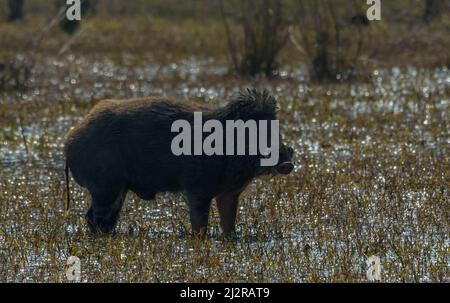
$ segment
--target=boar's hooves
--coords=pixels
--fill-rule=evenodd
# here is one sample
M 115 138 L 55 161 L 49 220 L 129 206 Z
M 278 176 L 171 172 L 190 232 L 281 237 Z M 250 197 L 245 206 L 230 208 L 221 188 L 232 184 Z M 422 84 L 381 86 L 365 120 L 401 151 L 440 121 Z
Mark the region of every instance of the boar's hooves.
M 115 227 L 113 226 L 103 226 L 99 224 L 93 224 L 87 217 L 87 221 L 90 233 L 93 235 L 99 236 L 104 235 L 115 234 Z
M 275 167 L 276 172 L 280 174 L 287 175 L 291 173 L 294 168 L 294 166 L 291 161 L 287 161 L 282 163 L 281 163 L 276 166 Z
M 90 230 L 91 234 L 98 236 L 111 235 L 115 235 L 115 228 L 105 227 L 98 226 L 96 227 L 90 227 Z
M 206 232 L 202 230 L 200 231 L 193 231 L 191 234 L 191 236 L 195 239 L 202 240 L 206 240 L 208 236 Z
M 234 232 L 230 232 L 232 233 L 223 233 L 222 236 L 223 240 L 229 242 L 234 242 L 238 240 L 238 237 L 236 233 Z

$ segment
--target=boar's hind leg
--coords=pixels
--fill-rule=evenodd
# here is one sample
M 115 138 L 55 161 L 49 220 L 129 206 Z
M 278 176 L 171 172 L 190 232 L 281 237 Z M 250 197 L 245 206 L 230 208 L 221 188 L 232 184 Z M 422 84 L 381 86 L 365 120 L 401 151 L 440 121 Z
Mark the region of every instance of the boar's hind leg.
M 235 229 L 235 225 L 238 205 L 239 193 L 225 193 L 227 194 L 222 194 L 216 197 L 216 200 L 220 218 L 220 224 L 223 232 L 226 237 L 234 235 Z
M 211 200 L 211 198 L 193 195 L 188 195 L 189 204 L 190 212 L 190 219 L 194 235 L 198 235 L 202 236 L 206 235 L 209 215 Z
M 115 228 L 122 205 L 126 195 L 126 191 L 121 188 L 117 189 L 113 188 L 109 188 L 104 190 L 100 190 L 90 191 L 92 198 L 92 204 L 86 215 L 87 220 L 90 228 L 93 233 L 111 233 Z

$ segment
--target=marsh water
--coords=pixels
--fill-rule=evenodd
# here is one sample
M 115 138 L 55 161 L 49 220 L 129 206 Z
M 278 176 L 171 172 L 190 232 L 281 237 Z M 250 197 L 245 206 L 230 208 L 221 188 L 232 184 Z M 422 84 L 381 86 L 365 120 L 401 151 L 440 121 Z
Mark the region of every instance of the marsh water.
M 47 58 L 36 65 L 26 90 L 11 90 L 0 94 L 1 123 L 0 142 L 0 262 L 2 281 L 65 281 L 66 260 L 71 254 L 80 257 L 82 264 L 82 281 L 223 281 L 231 278 L 238 281 L 366 281 L 367 260 L 371 255 L 381 256 L 382 281 L 448 281 L 449 256 L 450 170 L 450 72 L 447 67 L 428 69 L 414 67 L 379 69 L 366 72 L 362 80 L 318 84 L 311 81 L 304 67 L 281 67 L 275 78 L 242 79 L 231 75 L 226 65 L 211 59 L 189 59 L 164 65 L 150 62 L 140 67 L 124 58 L 118 62 L 102 59 L 67 56 L 62 58 Z M 96 101 L 107 98 L 127 98 L 162 95 L 188 102 L 193 100 L 221 107 L 238 92 L 247 87 L 257 87 L 269 89 L 279 102 L 279 117 L 284 140 L 295 149 L 295 173 L 285 178 L 266 178 L 254 181 L 244 193 L 240 206 L 236 241 L 227 241 L 221 238 L 216 209 L 211 212 L 210 238 L 202 243 L 192 239 L 184 196 L 177 194 L 161 194 L 153 201 L 143 201 L 130 192 L 115 237 L 89 237 L 83 216 L 89 205 L 89 195 L 71 179 L 72 205 L 68 213 L 64 212 L 65 198 L 63 143 L 66 132 L 83 118 Z

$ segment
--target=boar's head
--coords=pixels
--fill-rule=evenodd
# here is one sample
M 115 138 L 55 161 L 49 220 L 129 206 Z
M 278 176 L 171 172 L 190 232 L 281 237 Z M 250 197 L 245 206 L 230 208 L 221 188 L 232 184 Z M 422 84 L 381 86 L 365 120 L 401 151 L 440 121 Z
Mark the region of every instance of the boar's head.
M 248 89 L 240 94 L 228 107 L 227 112 L 231 112 L 234 119 L 240 119 L 245 121 L 252 120 L 256 120 L 258 127 L 258 150 L 257 155 L 248 157 L 248 165 L 253 165 L 255 176 L 258 176 L 270 174 L 275 175 L 279 174 L 286 175 L 290 173 L 294 168 L 292 161 L 294 152 L 292 148 L 284 144 L 279 130 L 281 122 L 277 118 L 278 107 L 275 98 L 269 94 L 268 90 L 259 91 L 255 89 Z M 265 151 L 261 150 L 261 136 L 266 138 L 265 146 L 270 150 L 269 154 Z M 260 161 L 264 159 L 271 159 L 271 161 L 263 163 Z M 278 144 L 273 145 L 274 140 L 278 140 Z M 270 154 L 274 153 L 273 147 L 276 149 L 275 156 Z

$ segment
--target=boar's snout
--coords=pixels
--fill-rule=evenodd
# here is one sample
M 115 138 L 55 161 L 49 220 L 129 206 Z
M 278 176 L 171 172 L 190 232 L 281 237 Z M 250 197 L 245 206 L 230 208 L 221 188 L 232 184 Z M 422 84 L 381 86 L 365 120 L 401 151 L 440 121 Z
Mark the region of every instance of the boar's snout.
M 290 147 L 284 146 L 283 145 L 280 157 L 280 161 L 273 169 L 272 173 L 275 174 L 280 174 L 287 175 L 291 173 L 294 168 L 294 166 L 292 162 L 292 158 L 294 154 L 294 150 Z
M 286 162 L 281 163 L 276 166 L 275 169 L 279 174 L 287 175 L 294 169 L 294 165 L 290 162 L 286 161 Z

